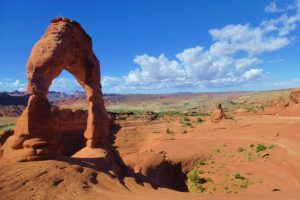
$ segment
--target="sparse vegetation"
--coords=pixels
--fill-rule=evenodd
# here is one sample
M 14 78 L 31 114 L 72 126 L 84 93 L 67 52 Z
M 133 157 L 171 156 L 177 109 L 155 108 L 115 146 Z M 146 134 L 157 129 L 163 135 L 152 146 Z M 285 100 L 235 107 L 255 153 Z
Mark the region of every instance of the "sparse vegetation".
M 188 122 L 191 120 L 187 117 L 185 117 L 184 116 L 183 121 Z
M 264 151 L 268 148 L 266 146 L 262 144 L 258 144 L 256 148 L 256 152 L 259 152 Z
M 249 107 L 245 110 L 247 110 L 247 112 L 257 113 L 257 111 L 255 107 Z
M 193 192 L 203 192 L 207 189 L 202 185 L 204 184 L 210 181 L 211 181 L 211 179 L 203 178 L 199 176 L 199 173 L 197 169 L 194 169 L 188 173 L 187 177 L 187 181 L 188 189 Z
M 243 152 L 244 150 L 244 148 L 242 147 L 238 147 L 237 152 Z
M 234 176 L 235 180 L 236 179 L 244 180 L 246 178 L 243 176 L 239 174 L 241 173 L 236 173 Z
M 0 117 L 0 131 L 10 130 L 14 129 L 16 122 L 17 118 L 15 117 Z
M 184 129 L 182 132 L 182 134 L 187 134 L 188 133 L 187 130 Z
M 200 117 L 198 117 L 197 120 L 198 123 L 201 123 L 205 121 Z
M 169 135 L 174 135 L 174 131 L 168 128 L 166 130 L 166 134 Z
M 272 144 L 268 146 L 268 149 L 271 149 L 277 146 L 274 144 Z
M 199 160 L 195 163 L 197 167 L 198 166 L 201 166 L 206 164 L 205 161 L 206 160 Z

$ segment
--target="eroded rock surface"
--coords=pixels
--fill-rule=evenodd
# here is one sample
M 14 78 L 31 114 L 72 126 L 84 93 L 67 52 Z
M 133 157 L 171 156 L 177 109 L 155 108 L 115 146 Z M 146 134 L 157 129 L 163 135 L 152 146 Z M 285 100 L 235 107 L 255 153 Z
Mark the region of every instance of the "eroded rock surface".
M 210 118 L 212 122 L 219 122 L 221 120 L 226 118 L 226 115 L 225 115 L 221 104 L 217 104 L 215 108 L 212 113 Z
M 55 113 L 51 111 L 50 105 L 47 96 L 52 81 L 65 69 L 72 74 L 85 91 L 88 104 L 88 112 L 86 129 L 83 136 L 87 139 L 86 146 L 93 148 L 108 143 L 108 116 L 104 106 L 101 89 L 100 80 L 100 65 L 98 60 L 92 50 L 92 41 L 90 37 L 82 28 L 79 23 L 69 19 L 60 17 L 52 20 L 43 37 L 37 42 L 32 50 L 26 66 L 28 79 L 27 91 L 31 94 L 26 108 L 17 123 L 13 135 L 4 146 L 13 150 L 19 150 L 24 149 L 24 142 L 33 138 L 46 142 L 42 147 L 48 149 L 49 155 L 59 153 L 58 143 L 60 138 L 56 130 L 58 125 L 56 120 Z M 59 120 L 63 122 L 63 114 Z M 72 124 L 66 126 L 73 126 Z
M 296 105 L 300 104 L 300 89 L 296 89 L 290 93 L 289 98 L 289 105 Z

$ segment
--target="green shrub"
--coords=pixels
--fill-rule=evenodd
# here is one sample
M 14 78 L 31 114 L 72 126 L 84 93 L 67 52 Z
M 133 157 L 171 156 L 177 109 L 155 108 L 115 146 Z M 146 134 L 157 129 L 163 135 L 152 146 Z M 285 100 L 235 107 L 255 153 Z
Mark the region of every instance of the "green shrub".
M 257 111 L 255 107 L 249 107 L 248 109 L 247 107 L 247 112 L 251 112 L 256 113 Z
M 187 122 L 183 124 L 186 126 L 190 126 L 188 127 L 194 128 L 193 124 L 191 122 Z
M 198 119 L 197 117 L 197 122 L 200 123 L 204 122 L 204 121 L 200 116 Z
M 277 146 L 274 144 L 272 144 L 268 146 L 268 149 L 271 149 Z
M 204 178 L 199 177 L 199 173 L 197 169 L 194 169 L 188 173 L 187 176 L 187 181 L 189 190 L 193 192 L 203 192 L 205 191 L 205 187 L 202 184 L 206 183 L 212 180 Z
M 171 135 L 175 134 L 174 133 L 174 131 L 168 128 L 166 130 L 166 134 Z
M 257 153 L 263 151 L 264 151 L 268 148 L 266 146 L 262 144 L 258 144 L 257 148 L 256 146 L 256 151 Z
M 196 162 L 197 167 L 198 166 L 205 165 L 206 164 L 205 160 L 199 160 L 197 161 Z
M 189 121 L 191 120 L 187 117 L 185 117 L 184 116 L 183 121 Z
M 230 100 L 229 103 L 232 105 L 236 105 L 236 103 L 235 102 Z
M 246 178 L 238 173 L 236 173 L 234 177 L 236 179 L 244 180 Z

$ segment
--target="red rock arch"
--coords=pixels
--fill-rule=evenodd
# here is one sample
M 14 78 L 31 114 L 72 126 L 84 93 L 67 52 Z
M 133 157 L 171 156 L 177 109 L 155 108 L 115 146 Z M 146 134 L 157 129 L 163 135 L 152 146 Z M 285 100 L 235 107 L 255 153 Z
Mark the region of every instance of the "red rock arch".
M 16 149 L 25 148 L 26 145 L 30 147 L 37 146 L 47 146 L 49 151 L 53 153 L 57 152 L 56 144 L 59 136 L 54 131 L 54 125 L 52 117 L 50 105 L 47 98 L 49 88 L 53 80 L 65 69 L 72 74 L 85 91 L 88 104 L 88 113 L 87 126 L 84 135 L 87 140 L 87 147 L 96 147 L 102 144 L 107 144 L 108 136 L 108 116 L 103 101 L 100 82 L 100 64 L 92 49 L 92 41 L 90 37 L 77 22 L 64 18 L 54 18 L 51 22 L 44 35 L 35 45 L 32 50 L 26 66 L 28 79 L 27 91 L 31 94 L 26 108 L 17 123 L 14 134 L 9 143 L 11 148 Z

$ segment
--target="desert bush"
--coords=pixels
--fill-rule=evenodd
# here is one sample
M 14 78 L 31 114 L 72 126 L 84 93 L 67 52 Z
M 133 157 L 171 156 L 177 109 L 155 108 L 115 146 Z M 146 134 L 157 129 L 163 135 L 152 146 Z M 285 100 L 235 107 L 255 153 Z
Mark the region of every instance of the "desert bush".
M 195 164 L 198 166 L 201 166 L 206 164 L 205 160 L 198 160 L 198 162 L 197 160 Z
M 209 182 L 210 180 L 211 179 L 202 178 L 197 174 L 199 174 L 197 169 L 194 169 L 188 173 L 187 176 L 187 181 L 188 189 L 193 192 L 204 192 L 205 190 L 205 186 L 204 188 L 203 184 Z
M 255 107 L 250 107 L 246 109 L 248 111 L 246 112 L 251 112 L 256 113 L 257 111 Z
M 266 146 L 262 144 L 258 144 L 256 148 L 256 152 L 258 153 L 259 152 L 264 151 L 268 148 Z
M 204 122 L 204 121 L 200 116 L 198 119 L 197 117 L 197 122 L 200 123 Z
M 244 180 L 246 178 L 243 176 L 239 174 L 241 173 L 236 173 L 234 177 L 236 179 Z
M 184 116 L 183 121 L 189 121 L 191 120 L 187 117 L 185 117 Z
M 174 131 L 168 128 L 166 130 L 166 134 L 171 135 L 175 134 L 174 133 Z
M 274 144 L 272 144 L 268 146 L 268 149 L 271 149 L 277 146 Z

